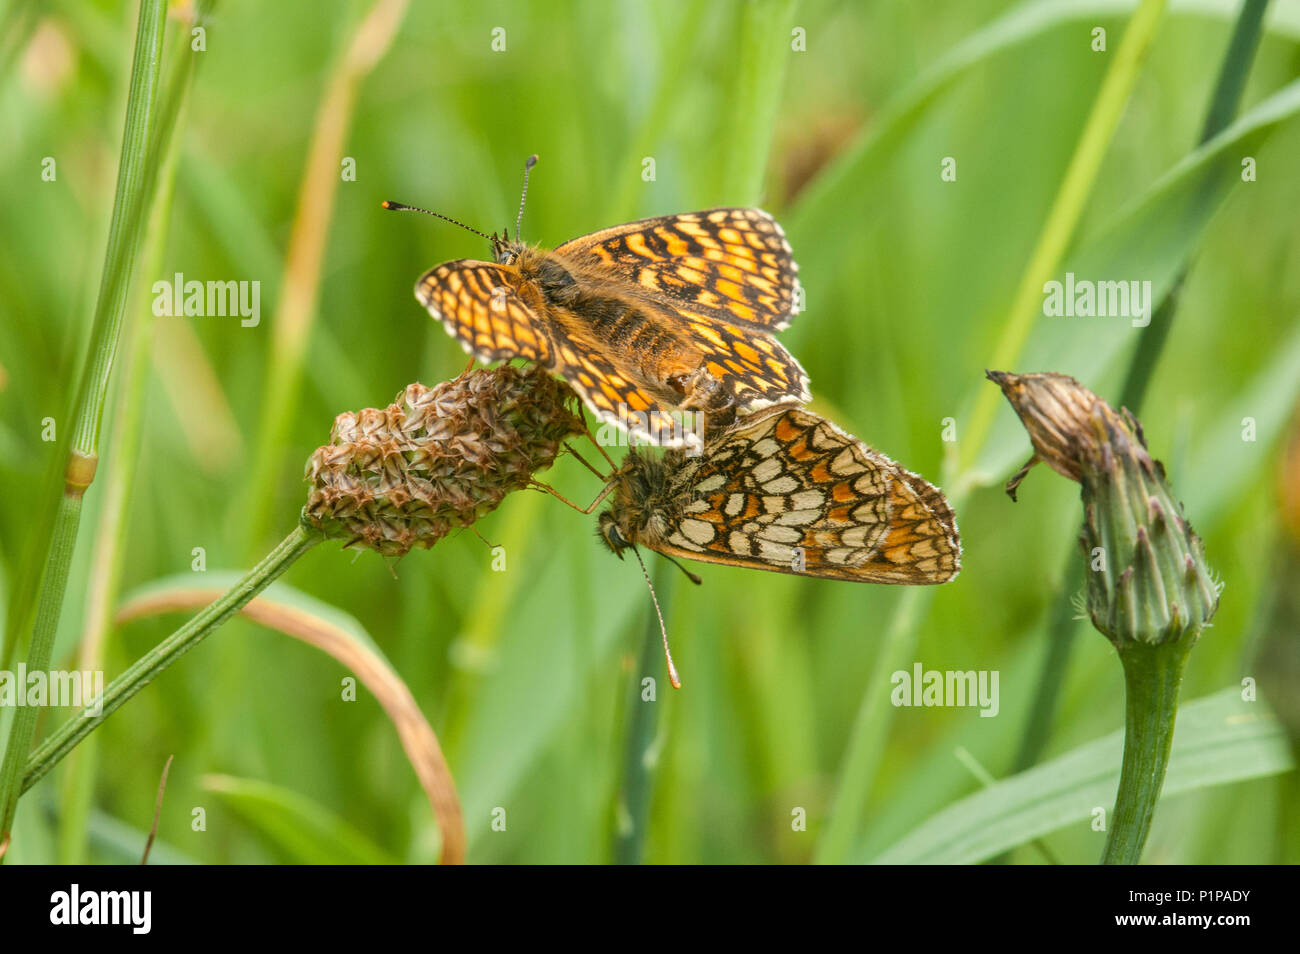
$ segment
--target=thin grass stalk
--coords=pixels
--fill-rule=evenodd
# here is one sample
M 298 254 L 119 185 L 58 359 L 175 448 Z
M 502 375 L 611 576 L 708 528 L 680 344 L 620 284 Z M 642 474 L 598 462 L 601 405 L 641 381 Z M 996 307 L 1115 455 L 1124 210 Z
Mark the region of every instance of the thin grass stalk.
M 1105 155 L 1163 17 L 1166 0 L 1144 0 L 1131 19 L 1103 82 L 1012 304 L 992 360 L 1013 368 L 1026 343 L 1043 287 L 1058 267 L 1077 227 Z M 918 621 L 931 596 L 930 591 L 914 590 L 901 594 L 888 627 L 886 640 L 858 710 L 826 822 L 819 837 L 813 860 L 819 863 L 841 863 L 847 859 L 858 836 L 891 723 L 888 674 L 907 667 L 915 654 Z M 954 510 L 960 512 L 972 488 L 973 466 L 986 440 L 998 394 L 978 394 L 964 440 L 958 481 L 948 474 L 943 481 Z
M 644 859 L 644 846 L 654 780 L 658 764 L 656 739 L 659 725 L 659 706 L 670 701 L 659 696 L 660 689 L 671 693 L 671 688 L 662 675 L 664 665 L 658 617 L 650 606 L 643 624 L 639 663 L 632 673 L 627 700 L 621 786 L 616 802 L 613 857 L 616 864 L 641 864 Z M 670 574 L 678 571 L 661 561 L 654 571 L 654 585 L 661 607 L 667 605 L 675 582 Z M 655 680 L 655 699 L 644 700 L 642 684 L 646 676 Z
M 151 198 L 151 174 L 158 160 L 150 137 L 156 111 L 166 6 L 164 0 L 141 0 L 128 96 L 118 181 L 103 272 L 91 335 L 89 359 L 83 371 L 72 422 L 73 433 L 64 476 L 62 495 L 51 535 L 27 663 L 28 671 L 48 671 L 82 512 L 83 495 L 93 481 L 98 457 L 99 430 L 108 386 L 115 361 L 126 302 Z M 13 720 L 0 773 L 0 840 L 7 839 L 16 812 L 22 768 L 34 739 L 38 708 L 21 706 Z
M 138 466 L 150 364 L 149 355 L 155 324 L 151 310 L 144 305 L 149 276 L 162 274 L 179 151 L 175 128 L 183 125 L 182 116 L 198 58 L 187 42 L 174 43 L 154 140 L 158 155 L 163 156 L 141 273 L 144 279 L 136 282 L 126 331 L 127 342 L 116 409 L 114 451 L 109 460 L 104 481 L 104 492 L 88 578 L 85 619 L 77 670 L 96 671 L 103 667 L 103 647 L 112 623 L 113 608 L 119 594 L 126 549 L 127 514 Z M 72 758 L 62 780 L 58 851 L 61 864 L 85 863 L 94 780 L 98 761 L 96 740 L 91 739 Z M 199 5 L 194 20 L 185 20 L 178 32 L 185 39 L 194 25 L 211 13 L 211 1 Z

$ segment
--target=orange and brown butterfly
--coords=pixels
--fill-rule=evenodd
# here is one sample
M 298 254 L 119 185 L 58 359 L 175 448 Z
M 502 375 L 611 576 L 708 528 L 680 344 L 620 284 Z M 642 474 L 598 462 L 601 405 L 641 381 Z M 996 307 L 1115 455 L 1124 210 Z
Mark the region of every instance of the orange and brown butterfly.
M 753 208 L 719 208 L 640 220 L 578 237 L 550 250 L 528 245 L 505 234 L 489 236 L 494 262 L 461 259 L 439 265 L 418 279 L 415 296 L 473 358 L 486 362 L 521 358 L 533 361 L 563 378 L 600 419 L 654 444 L 698 449 L 702 440 L 672 412 L 703 412 L 710 428 L 783 401 L 808 401 L 807 375 L 774 335 L 798 312 L 801 298 L 795 263 L 781 227 L 768 213 Z M 385 202 L 385 208 L 414 209 L 399 203 Z M 537 158 L 526 163 L 524 195 L 529 171 Z
M 611 505 L 599 518 L 599 535 L 615 554 L 639 544 L 667 556 L 830 579 L 890 584 L 940 584 L 954 579 L 960 570 L 960 542 L 954 513 L 940 490 L 802 406 L 785 405 L 771 408 L 710 436 L 701 455 L 692 457 L 674 449 L 656 458 L 632 449 L 610 483 Z

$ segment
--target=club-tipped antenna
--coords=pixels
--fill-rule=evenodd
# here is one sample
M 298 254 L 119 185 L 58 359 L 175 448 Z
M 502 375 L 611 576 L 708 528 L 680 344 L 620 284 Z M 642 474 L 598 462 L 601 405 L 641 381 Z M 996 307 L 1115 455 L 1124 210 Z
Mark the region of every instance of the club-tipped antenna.
M 533 154 L 526 161 L 525 166 L 523 187 L 516 225 L 516 241 L 520 241 L 520 231 L 528 187 L 529 177 L 530 171 L 536 164 L 538 160 L 538 154 Z
M 448 216 L 410 205 L 385 199 L 381 204 L 384 209 L 395 211 L 412 211 L 432 216 L 448 222 L 486 239 L 491 242 L 494 238 L 486 234 Z
M 670 682 L 674 689 L 681 689 L 681 682 L 671 655 L 665 623 L 657 597 L 648 572 L 637 548 L 633 547 L 632 549 L 641 567 L 643 575 L 649 589 L 661 629 L 662 638 Z

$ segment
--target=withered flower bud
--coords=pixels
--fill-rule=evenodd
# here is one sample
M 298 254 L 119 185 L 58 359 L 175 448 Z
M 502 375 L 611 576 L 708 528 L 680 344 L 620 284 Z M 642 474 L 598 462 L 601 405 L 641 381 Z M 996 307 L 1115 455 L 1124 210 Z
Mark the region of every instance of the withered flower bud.
M 414 547 L 430 547 L 453 529 L 467 527 L 495 508 L 508 493 L 526 487 L 534 472 L 551 466 L 565 438 L 585 432 L 583 422 L 573 409 L 574 392 L 539 368 L 506 366 L 474 370 L 431 388 L 411 383 L 389 407 L 338 415 L 328 444 L 317 449 L 307 462 L 306 475 L 312 486 L 302 516 L 303 523 L 349 545 L 401 556 Z
M 1031 466 L 1041 458 L 1060 474 L 1081 483 L 1085 515 L 1080 541 L 1091 571 L 1086 574 L 1088 609 L 1094 625 L 1117 645 L 1139 642 L 1157 644 L 1190 636 L 1193 640 L 1212 617 L 1218 605 L 1218 593 L 1205 559 L 1202 542 L 1190 527 L 1168 486 L 1163 466 L 1149 455 L 1140 425 L 1126 409 L 1119 413 L 1070 376 L 1052 373 L 1020 375 L 990 371 L 987 376 L 1002 388 L 1028 432 L 1036 454 L 1007 485 L 1011 496 Z

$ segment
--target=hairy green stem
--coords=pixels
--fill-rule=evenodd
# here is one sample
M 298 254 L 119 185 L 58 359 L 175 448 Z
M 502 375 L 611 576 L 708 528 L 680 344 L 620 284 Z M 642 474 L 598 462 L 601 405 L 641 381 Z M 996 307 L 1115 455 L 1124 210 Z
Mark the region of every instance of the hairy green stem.
M 301 556 L 323 539 L 319 534 L 300 525 L 233 587 L 183 626 L 166 638 L 107 686 L 103 694 L 53 734 L 35 751 L 27 762 L 22 784 L 24 792 L 44 776 L 83 739 L 106 720 L 109 715 L 219 627 L 290 567 Z
M 1124 669 L 1126 686 L 1126 728 L 1121 774 L 1107 842 L 1101 861 L 1105 864 L 1137 864 L 1140 860 L 1163 784 L 1173 739 L 1180 686 L 1194 635 L 1160 644 L 1132 643 L 1118 647 Z

